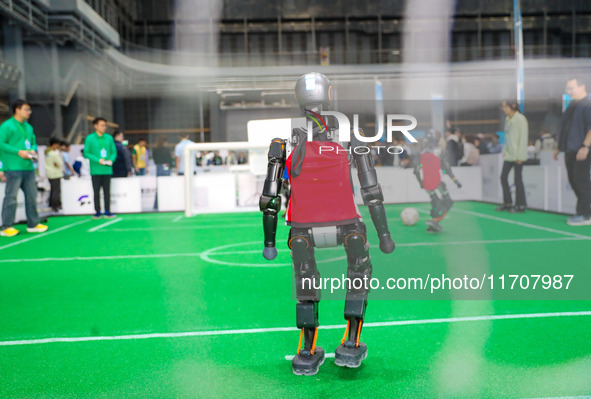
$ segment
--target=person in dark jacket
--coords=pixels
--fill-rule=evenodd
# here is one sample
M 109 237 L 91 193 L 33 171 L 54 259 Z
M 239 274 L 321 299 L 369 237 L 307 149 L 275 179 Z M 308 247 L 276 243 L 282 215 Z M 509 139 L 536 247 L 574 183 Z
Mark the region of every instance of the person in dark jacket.
M 445 155 L 446 159 L 450 166 L 457 166 L 459 161 L 462 157 L 464 153 L 460 154 L 460 140 L 458 136 L 454 131 L 449 130 L 445 132 L 446 140 L 446 146 Z
M 157 171 L 157 176 L 170 176 L 172 165 L 172 149 L 166 145 L 167 143 L 167 137 L 163 135 L 158 137 L 156 146 L 153 150 L 153 158 L 156 165 Z
M 567 224 L 574 226 L 591 225 L 591 179 L 590 175 L 591 163 L 591 96 L 587 92 L 584 82 L 577 78 L 573 78 L 567 81 L 566 91 L 572 100 L 562 115 L 558 143 L 558 147 L 555 151 L 554 156 L 555 161 L 560 151 L 566 153 L 564 158 L 569 182 L 577 198 L 576 214 L 567 219 Z
M 126 177 L 130 176 L 132 164 L 131 157 L 130 153 L 127 147 L 123 144 L 124 136 L 123 132 L 116 130 L 113 135 L 117 152 L 117 157 L 113 165 L 113 177 L 117 178 L 122 177 Z

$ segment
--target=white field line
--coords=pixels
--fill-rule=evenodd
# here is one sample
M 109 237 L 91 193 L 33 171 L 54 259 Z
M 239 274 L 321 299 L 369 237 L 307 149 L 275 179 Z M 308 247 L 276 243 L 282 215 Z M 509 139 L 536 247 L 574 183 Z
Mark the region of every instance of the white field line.
M 164 338 L 175 338 L 205 336 L 255 334 L 279 332 L 290 332 L 299 331 L 299 329 L 292 327 L 275 327 L 271 328 L 239 329 L 202 331 L 167 333 L 131 334 L 125 335 L 103 336 L 69 337 L 57 337 L 36 339 L 16 340 L 0 341 L 0 346 L 14 346 L 44 344 L 55 343 L 69 343 L 99 341 L 114 341 L 147 339 Z M 591 311 L 579 311 L 577 312 L 565 312 L 497 315 L 492 315 L 465 317 L 445 318 L 414 320 L 403 320 L 384 322 L 363 323 L 364 328 L 387 327 L 393 326 L 416 325 L 435 324 L 498 320 L 527 319 L 561 317 L 572 317 L 591 316 Z M 324 330 L 337 329 L 344 329 L 346 325 L 334 325 L 320 326 L 319 328 Z
M 2 246 L 0 246 L 0 250 L 1 250 L 17 245 L 50 235 L 81 224 L 89 222 L 92 219 L 85 219 L 87 220 L 82 220 L 59 228 L 50 230 L 44 233 L 30 233 L 35 235 L 25 239 L 21 240 Z
M 96 226 L 88 230 L 90 232 L 94 232 L 99 230 L 105 227 L 121 221 L 124 219 L 120 217 L 119 217 L 112 220 L 102 224 L 98 226 Z
M 113 260 L 122 259 L 139 259 L 162 258 L 187 257 L 198 257 L 202 255 L 202 251 L 192 253 L 147 254 L 125 255 L 89 256 L 59 257 L 6 259 L 0 259 L 0 263 L 40 262 L 73 261 Z M 563 238 L 549 238 L 527 239 L 505 240 L 485 240 L 463 241 L 437 242 L 426 242 L 406 243 L 396 244 L 396 247 L 438 246 L 455 245 L 502 244 L 524 243 L 545 242 L 573 241 L 584 240 L 576 237 L 565 237 Z M 215 251 L 209 255 L 233 255 L 258 254 L 263 251 L 257 249 L 255 250 L 233 251 L 216 253 Z M 343 250 L 341 246 L 331 248 L 323 248 L 319 251 Z M 290 249 L 278 249 L 278 253 L 283 253 L 290 252 Z
M 180 215 L 178 216 L 172 220 L 173 223 L 177 222 L 182 219 L 184 215 Z
M 182 226 L 147 227 L 121 228 L 110 228 L 104 232 L 122 232 L 139 231 L 137 232 L 146 231 L 159 231 L 182 230 L 196 230 L 213 229 L 217 229 L 221 230 L 247 227 L 262 226 L 259 222 L 258 224 L 240 224 L 236 225 L 228 224 L 221 224 L 205 226 L 205 225 Z
M 105 260 L 130 259 L 160 258 L 185 257 L 197 257 L 201 255 L 199 251 L 198 253 L 183 253 L 161 254 L 148 254 L 126 255 L 93 256 L 58 257 L 52 257 L 32 259 L 4 259 L 0 260 L 0 263 L 36 262 L 45 262 L 68 261 L 82 261 Z
M 456 212 L 475 216 L 488 219 L 502 222 L 515 225 L 521 226 L 554 233 L 564 235 L 581 239 L 591 240 L 591 236 L 587 236 L 570 232 L 549 228 L 528 223 L 512 220 L 506 219 L 499 217 L 493 216 L 471 211 L 457 209 L 453 209 L 453 212 Z

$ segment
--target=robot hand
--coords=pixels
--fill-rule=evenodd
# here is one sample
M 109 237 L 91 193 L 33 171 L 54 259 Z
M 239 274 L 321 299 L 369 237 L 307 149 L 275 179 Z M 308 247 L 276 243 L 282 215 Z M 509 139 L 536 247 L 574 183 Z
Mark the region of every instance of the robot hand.
M 390 235 L 380 236 L 380 242 L 379 246 L 381 251 L 386 254 L 389 254 L 393 252 L 395 248 L 395 244 Z
M 275 247 L 276 240 L 275 239 L 277 227 L 277 214 L 281 207 L 281 198 L 278 196 L 269 196 L 262 194 L 259 202 L 260 208 L 263 212 L 264 245 L 263 256 L 265 259 L 271 261 L 277 256 L 277 251 Z
M 270 261 L 276 258 L 277 254 L 277 250 L 276 247 L 272 246 L 274 247 L 265 247 L 263 250 L 263 256 L 265 259 Z
M 460 188 L 462 187 L 462 185 L 457 179 L 454 181 L 457 187 Z
M 418 182 L 421 189 L 423 189 L 423 183 L 422 181 L 419 167 L 416 167 L 413 172 Z

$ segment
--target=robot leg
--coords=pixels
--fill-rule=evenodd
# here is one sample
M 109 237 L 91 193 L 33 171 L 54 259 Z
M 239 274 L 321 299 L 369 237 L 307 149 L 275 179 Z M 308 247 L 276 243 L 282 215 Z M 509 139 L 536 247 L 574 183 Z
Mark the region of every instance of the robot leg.
M 446 213 L 450 210 L 454 203 L 450 196 L 447 190 L 446 185 L 444 182 L 440 182 L 438 189 L 441 195 L 442 200 L 444 208 Z
M 369 253 L 369 246 L 367 242 L 366 229 L 364 223 L 357 223 L 345 229 L 343 243 L 348 257 L 348 287 L 346 297 L 344 314 L 347 321 L 347 327 L 340 346 L 335 351 L 335 365 L 353 368 L 359 367 L 361 363 L 367 356 L 367 346 L 359 341 L 366 308 L 372 270 L 371 259 Z
M 301 375 L 313 375 L 317 373 L 325 358 L 325 351 L 320 347 L 316 346 L 318 331 L 318 305 L 320 298 L 320 290 L 314 287 L 320 287 L 320 277 L 314 257 L 314 249 L 313 240 L 306 229 L 292 229 L 290 233 L 289 246 L 292 251 L 293 266 L 295 277 L 297 303 L 296 308 L 297 327 L 301 329 L 297 354 L 292 361 L 292 369 L 294 374 Z M 304 346 L 301 350 L 302 340 L 304 341 Z
M 432 207 L 431 215 L 433 219 L 427 222 L 428 227 L 426 232 L 433 233 L 438 233 L 443 231 L 443 227 L 439 223 L 447 214 L 453 205 L 453 201 L 450 197 L 444 182 L 440 182 L 437 188 L 441 196 L 441 198 L 438 196 L 436 191 L 431 191 L 430 194 L 432 201 Z
M 433 233 L 443 232 L 443 227 L 439 223 L 446 215 L 447 210 L 446 210 L 444 202 L 438 195 L 436 190 L 431 191 L 427 191 L 431 199 L 431 204 L 432 208 L 430 212 L 432 219 L 426 222 L 428 227 L 426 232 Z

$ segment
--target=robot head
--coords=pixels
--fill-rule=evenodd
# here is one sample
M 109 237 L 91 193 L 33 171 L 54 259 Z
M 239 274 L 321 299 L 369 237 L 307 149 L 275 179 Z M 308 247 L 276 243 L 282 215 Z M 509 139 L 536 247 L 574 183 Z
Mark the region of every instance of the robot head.
M 431 151 L 437 148 L 439 143 L 438 142 L 441 135 L 437 130 L 433 129 L 429 129 L 425 134 L 425 135 L 423 143 L 423 149 L 427 151 Z
M 295 88 L 295 94 L 296 100 L 300 108 L 305 112 L 314 108 L 322 108 L 326 110 L 332 108 L 334 95 L 332 86 L 329 80 L 324 74 L 313 72 L 304 75 L 297 80 Z

